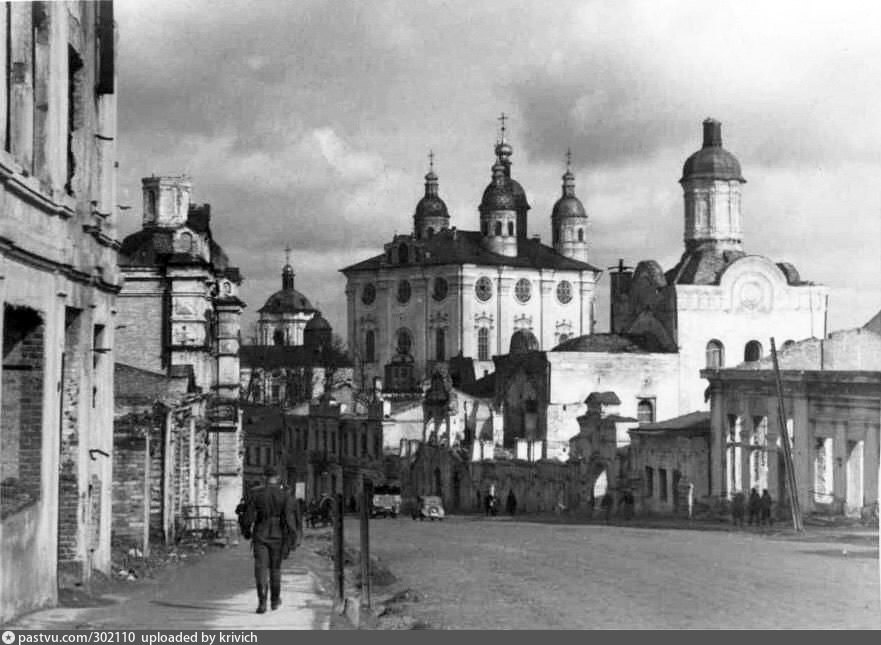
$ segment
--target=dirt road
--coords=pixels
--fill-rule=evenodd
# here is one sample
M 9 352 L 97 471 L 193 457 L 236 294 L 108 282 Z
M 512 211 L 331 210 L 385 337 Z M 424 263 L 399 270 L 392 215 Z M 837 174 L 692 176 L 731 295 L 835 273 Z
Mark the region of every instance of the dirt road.
M 855 534 L 843 538 L 813 533 L 799 538 L 741 532 L 633 528 L 616 526 L 541 524 L 508 519 L 454 518 L 442 522 L 415 522 L 407 518 L 371 521 L 372 550 L 399 578 L 393 590 L 409 587 L 420 593 L 422 599 L 405 607 L 410 614 L 436 628 L 509 629 L 612 628 L 881 628 L 877 535 Z M 347 541 L 357 542 L 357 523 L 347 523 Z

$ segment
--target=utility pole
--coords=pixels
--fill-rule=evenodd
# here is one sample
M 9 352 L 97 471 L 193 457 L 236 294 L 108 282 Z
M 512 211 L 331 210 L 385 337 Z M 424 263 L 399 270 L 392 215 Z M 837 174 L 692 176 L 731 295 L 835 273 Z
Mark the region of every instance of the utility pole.
M 790 505 L 794 530 L 799 533 L 804 530 L 800 506 L 798 498 L 798 491 L 790 441 L 786 420 L 784 406 L 783 389 L 776 349 L 775 340 L 772 336 L 770 340 L 772 358 L 776 384 L 778 416 L 778 422 L 782 439 L 782 443 L 784 454 L 784 462 L 787 479 L 787 487 L 789 491 Z

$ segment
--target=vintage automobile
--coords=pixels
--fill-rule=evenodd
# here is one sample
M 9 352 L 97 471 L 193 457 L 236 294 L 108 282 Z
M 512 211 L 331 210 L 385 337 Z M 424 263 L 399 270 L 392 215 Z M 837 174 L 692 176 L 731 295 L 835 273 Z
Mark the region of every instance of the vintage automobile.
M 411 515 L 413 519 L 423 521 L 427 518 L 432 521 L 436 520 L 440 521 L 444 519 L 445 513 L 441 497 L 437 496 L 427 496 L 423 497 L 417 497 L 416 507 Z
M 400 512 L 402 500 L 400 488 L 393 486 L 377 486 L 373 491 L 370 509 L 370 517 L 388 517 L 395 518 Z

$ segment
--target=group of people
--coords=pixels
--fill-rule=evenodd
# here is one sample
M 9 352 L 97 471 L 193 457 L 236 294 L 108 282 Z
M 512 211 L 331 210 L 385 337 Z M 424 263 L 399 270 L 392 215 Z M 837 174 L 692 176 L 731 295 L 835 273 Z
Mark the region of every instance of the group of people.
M 236 508 L 240 530 L 244 538 L 250 540 L 254 559 L 254 570 L 258 601 L 257 614 L 267 612 L 267 599 L 273 611 L 281 607 L 281 564 L 300 543 L 302 535 L 302 524 L 298 502 L 287 488 L 281 485 L 279 475 L 273 467 L 267 467 L 264 471 L 265 484 L 251 489 Z
M 748 525 L 769 526 L 773 524 L 772 507 L 773 501 L 767 489 L 764 489 L 760 496 L 756 488 L 752 488 L 747 499 L 743 492 L 738 492 L 733 496 L 731 505 L 732 523 L 736 526 L 743 526 L 745 514 L 748 519 Z

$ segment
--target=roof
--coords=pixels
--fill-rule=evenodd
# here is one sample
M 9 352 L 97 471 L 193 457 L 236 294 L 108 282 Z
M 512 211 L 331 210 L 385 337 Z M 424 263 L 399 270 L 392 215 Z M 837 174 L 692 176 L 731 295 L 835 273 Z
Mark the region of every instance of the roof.
M 344 354 L 331 347 L 314 348 L 303 345 L 294 346 L 276 345 L 245 345 L 240 347 L 239 358 L 242 367 L 271 369 L 291 367 L 312 366 L 341 367 L 352 367 L 352 361 Z
M 706 119 L 703 123 L 703 143 L 702 148 L 690 156 L 686 161 L 683 167 L 683 175 L 680 181 L 685 181 L 691 179 L 703 179 L 736 180 L 742 183 L 746 181 L 742 176 L 740 164 L 736 157 L 722 147 L 721 123 L 713 119 Z
M 282 411 L 276 406 L 267 406 L 256 404 L 242 402 L 240 406 L 242 413 L 242 428 L 246 436 L 259 437 L 272 437 L 284 427 L 284 416 Z
M 710 433 L 710 411 L 695 411 L 683 415 L 659 422 L 640 425 L 638 428 L 630 430 L 631 433 L 661 434 L 668 432 L 691 432 Z
M 880 311 L 862 327 L 865 329 L 881 335 L 881 311 Z
M 452 229 L 438 232 L 431 238 L 424 241 L 425 255 L 419 262 L 403 266 L 425 265 L 474 264 L 486 266 L 505 266 L 553 269 L 562 270 L 581 270 L 592 271 L 599 274 L 601 270 L 587 263 L 568 258 L 558 253 L 551 247 L 543 244 L 538 240 L 527 238 L 518 240 L 518 254 L 515 258 L 501 255 L 485 249 L 481 243 L 483 236 L 479 231 L 467 231 Z M 383 253 L 340 270 L 343 272 L 372 271 L 389 266 Z
M 150 404 L 158 402 L 172 402 L 179 399 L 195 390 L 192 369 L 188 373 L 173 369 L 171 375 L 147 370 L 121 363 L 114 363 L 114 395 L 115 403 L 126 405 Z
M 722 251 L 711 248 L 707 249 L 688 250 L 683 254 L 675 267 L 666 273 L 667 284 L 678 284 L 711 285 L 718 284 L 722 273 L 737 260 L 747 255 L 743 252 L 730 250 Z
M 296 313 L 303 312 L 308 313 L 317 311 L 305 296 L 294 288 L 280 290 L 272 294 L 266 301 L 263 307 L 258 310 L 259 313 Z
M 564 341 L 550 351 L 557 352 L 590 352 L 613 353 L 669 353 L 654 336 L 649 335 L 627 334 L 600 333 L 579 336 Z
M 471 383 L 463 385 L 457 389 L 468 395 L 478 398 L 489 398 L 495 395 L 495 371 L 482 377 Z
M 606 391 L 604 392 L 591 392 L 585 400 L 588 405 L 594 404 L 613 405 L 620 405 L 621 403 L 620 399 L 614 391 Z

